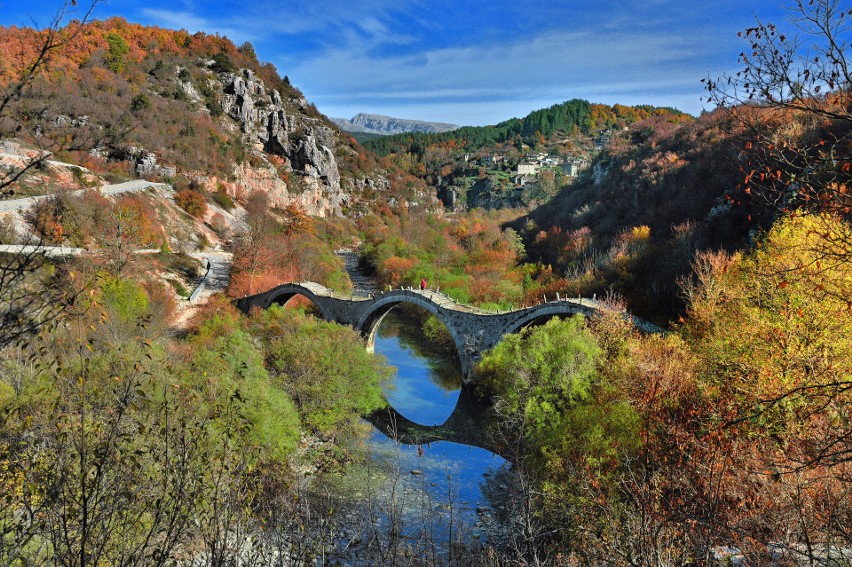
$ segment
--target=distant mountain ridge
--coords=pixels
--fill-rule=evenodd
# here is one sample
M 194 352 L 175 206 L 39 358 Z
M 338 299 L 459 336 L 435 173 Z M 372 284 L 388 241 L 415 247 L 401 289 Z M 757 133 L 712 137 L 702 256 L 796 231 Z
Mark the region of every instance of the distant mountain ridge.
M 352 133 L 362 133 L 384 135 L 390 135 L 415 132 L 422 133 L 439 133 L 451 131 L 460 128 L 455 124 L 403 119 L 382 115 L 359 113 L 351 119 L 335 118 L 330 118 L 340 129 Z

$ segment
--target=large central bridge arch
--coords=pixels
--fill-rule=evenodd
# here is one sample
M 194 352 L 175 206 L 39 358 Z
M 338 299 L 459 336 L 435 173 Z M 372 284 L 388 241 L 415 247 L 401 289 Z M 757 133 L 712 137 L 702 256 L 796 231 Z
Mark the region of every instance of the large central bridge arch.
M 449 297 L 434 290 L 402 289 L 383 291 L 367 297 L 344 296 L 314 282 L 285 283 L 266 292 L 242 298 L 236 301 L 238 307 L 246 313 L 255 308 L 265 309 L 274 303 L 285 303 L 295 295 L 302 295 L 311 301 L 324 319 L 353 327 L 367 338 L 369 347 L 373 344 L 375 330 L 381 320 L 393 307 L 402 303 L 413 304 L 436 316 L 450 333 L 458 351 L 465 384 L 469 383 L 473 377 L 473 369 L 483 353 L 497 345 L 504 335 L 516 332 L 534 321 L 549 317 L 579 314 L 591 316 L 609 309 L 601 303 L 590 299 L 560 299 L 526 308 L 495 312 L 457 303 Z M 664 330 L 628 314 L 624 313 L 639 329 L 648 332 L 664 332 Z
M 458 330 L 446 317 L 446 310 L 442 310 L 438 304 L 426 295 L 411 292 L 407 293 L 401 289 L 402 293 L 384 294 L 364 308 L 353 326 L 367 339 L 368 347 L 372 349 L 375 338 L 375 334 L 384 316 L 395 307 L 403 304 L 416 306 L 435 316 L 446 328 L 451 335 L 457 351 L 461 356 L 464 346 L 463 338 L 459 335 Z

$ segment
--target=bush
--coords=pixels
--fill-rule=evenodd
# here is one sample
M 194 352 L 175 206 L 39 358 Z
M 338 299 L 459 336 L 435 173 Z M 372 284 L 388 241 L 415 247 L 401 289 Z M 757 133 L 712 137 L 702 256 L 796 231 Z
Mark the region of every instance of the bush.
M 238 70 L 230 59 L 227 54 L 221 52 L 213 56 L 214 63 L 210 67 L 212 71 L 219 73 L 234 73 Z
M 274 306 L 252 321 L 264 335 L 262 341 L 266 344 L 267 360 L 275 385 L 287 391 L 299 410 L 303 426 L 314 433 L 330 438 L 344 438 L 355 429 L 360 415 L 366 414 L 385 405 L 381 384 L 388 377 L 389 371 L 382 359 L 368 354 L 358 333 L 348 328 L 318 320 L 282 307 Z
M 234 206 L 234 200 L 225 192 L 220 190 L 215 192 L 210 196 L 213 202 L 226 211 L 230 211 Z
M 207 203 L 205 197 L 200 193 L 191 189 L 185 189 L 178 192 L 175 196 L 175 202 L 185 211 L 190 215 L 197 218 L 201 217 L 207 212 Z

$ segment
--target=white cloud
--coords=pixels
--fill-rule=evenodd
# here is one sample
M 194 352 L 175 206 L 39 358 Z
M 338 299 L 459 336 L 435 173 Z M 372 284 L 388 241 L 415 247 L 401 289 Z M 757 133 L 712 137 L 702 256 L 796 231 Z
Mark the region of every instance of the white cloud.
M 158 22 L 165 27 L 186 29 L 192 31 L 202 30 L 211 26 L 210 22 L 188 11 L 177 11 L 161 9 L 147 8 L 142 11 L 145 16 Z
M 720 51 L 735 62 L 734 30 L 718 30 L 700 20 L 713 11 L 712 6 L 688 8 L 671 0 L 654 0 L 657 5 L 650 7 L 646 1 L 619 0 L 603 5 L 547 5 L 517 0 L 511 4 L 470 7 L 469 32 L 448 38 L 445 27 L 453 25 L 434 1 L 362 0 L 356 4 L 334 0 L 288 1 L 262 0 L 249 6 L 229 7 L 233 13 L 201 13 L 193 0 L 185 0 L 180 9 L 144 8 L 144 15 L 160 25 L 227 35 L 237 42 L 253 41 L 260 57 L 273 62 L 326 113 L 344 116 L 367 111 L 465 123 L 494 122 L 574 97 L 609 103 L 673 105 L 695 114 L 701 110 L 699 78 L 720 68 Z M 506 15 L 502 20 L 475 20 L 480 15 Z M 443 44 L 434 47 L 433 36 L 443 34 Z M 529 19 L 513 23 L 512 17 Z
M 218 33 L 229 38 L 238 44 L 247 41 L 255 41 L 256 37 L 251 26 L 245 27 L 240 26 L 236 27 L 229 26 L 224 23 L 202 17 L 189 10 L 182 11 L 151 8 L 144 8 L 141 13 L 154 24 L 164 27 L 176 29 L 184 29 L 190 32 Z
M 688 38 L 669 35 L 634 33 L 548 32 L 536 36 L 498 44 L 437 49 L 414 55 L 377 57 L 353 44 L 330 50 L 304 61 L 291 72 L 297 81 L 321 108 L 345 108 L 357 103 L 366 106 L 377 100 L 403 108 L 439 109 L 438 100 L 468 108 L 464 113 L 454 112 L 457 121 L 459 114 L 469 115 L 470 105 L 488 104 L 493 109 L 507 109 L 506 101 L 529 102 L 550 100 L 550 105 L 576 96 L 602 102 L 669 104 L 672 99 L 692 101 L 685 110 L 695 112 L 699 110 L 701 68 L 695 65 L 699 59 L 693 42 Z M 642 100 L 635 100 L 638 93 L 648 97 Z M 522 115 L 538 107 L 528 106 Z

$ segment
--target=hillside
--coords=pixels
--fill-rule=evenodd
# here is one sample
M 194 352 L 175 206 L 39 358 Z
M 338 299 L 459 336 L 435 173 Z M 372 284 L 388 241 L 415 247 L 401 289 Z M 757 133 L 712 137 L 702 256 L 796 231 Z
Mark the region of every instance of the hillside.
M 403 119 L 382 115 L 360 113 L 350 119 L 336 118 L 330 118 L 340 129 L 346 132 L 356 134 L 366 134 L 389 135 L 408 133 L 440 133 L 454 130 L 460 128 L 456 124 Z
M 351 285 L 333 248 L 351 244 L 353 236 L 348 224 L 322 221 L 367 215 L 378 205 L 397 212 L 418 206 L 426 212 L 440 205 L 423 183 L 390 164 L 382 164 L 318 112 L 272 65 L 259 63 L 250 43 L 238 47 L 223 37 L 137 25 L 117 18 L 83 24 L 72 22 L 56 32 L 60 48 L 49 51 L 49 57 L 39 60 L 38 48 L 45 34 L 26 28 L 0 28 L 0 82 L 4 95 L 0 128 L 0 245 L 41 244 L 71 251 L 93 279 L 103 270 L 144 282 L 149 293 L 168 298 L 168 308 L 160 315 L 160 325 L 186 326 L 192 305 L 185 301 L 201 274 L 198 261 L 185 255 L 234 251 L 229 290 L 232 294 L 252 293 L 282 279 L 312 279 L 342 291 Z M 41 61 L 33 76 L 19 61 Z
M 401 167 L 437 189 L 438 196 L 447 208 L 452 210 L 482 208 L 491 209 L 534 206 L 547 201 L 578 175 L 614 134 L 639 121 L 660 116 L 675 123 L 691 121 L 691 117 L 674 109 L 645 106 L 628 107 L 621 105 L 608 106 L 575 99 L 532 112 L 523 118 L 513 118 L 492 126 L 466 127 L 443 133 L 414 133 L 368 139 L 363 142 L 365 147 L 391 159 Z
M 61 145 L 46 145 L 45 149 L 59 152 L 61 158 L 117 178 L 144 178 L 168 181 L 178 189 L 191 188 L 210 194 L 220 192 L 242 202 L 255 191 L 268 192 L 272 206 L 295 204 L 312 215 L 331 216 L 350 210 L 367 210 L 378 194 L 392 194 L 399 200 L 417 201 L 432 206 L 423 188 L 397 183 L 398 176 L 378 166 L 349 136 L 343 134 L 270 64 L 260 64 L 250 43 L 237 47 L 228 38 L 142 26 L 116 18 L 86 24 L 63 51 L 54 55 L 27 95 L 11 109 L 12 117 L 30 127 L 15 134 L 24 143 L 43 147 L 47 140 L 63 140 Z M 28 28 L 0 28 L 0 81 L 12 81 L 21 70 L 13 62 L 34 56 L 41 35 Z M 73 25 L 59 31 L 70 35 Z
M 662 116 L 639 122 L 614 136 L 587 169 L 547 203 L 535 208 L 513 225 L 522 233 L 529 259 L 552 268 L 561 286 L 576 295 L 604 294 L 611 290 L 623 295 L 631 309 L 661 322 L 676 318 L 683 308 L 677 281 L 689 274 L 696 251 L 725 249 L 731 251 L 749 247 L 756 233 L 770 224 L 773 212 L 760 208 L 738 190 L 742 175 L 731 164 L 736 162 L 744 143 L 745 132 L 721 111 L 680 125 Z

